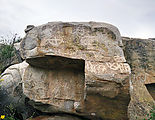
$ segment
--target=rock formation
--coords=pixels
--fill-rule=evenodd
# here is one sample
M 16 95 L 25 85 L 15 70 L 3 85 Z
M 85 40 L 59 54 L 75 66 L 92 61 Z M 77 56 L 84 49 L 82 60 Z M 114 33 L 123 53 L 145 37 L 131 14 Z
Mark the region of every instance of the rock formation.
M 150 111 L 150 110 L 155 103 L 155 59 L 155 40 L 149 39 L 144 39 L 126 38 L 124 36 L 123 41 L 124 47 L 124 51 L 127 61 L 130 65 L 131 67 L 132 73 L 130 81 L 130 90 L 131 100 L 129 106 L 128 112 L 131 119 L 132 120 L 141 120 L 145 118 L 146 120 L 147 115 Z
M 154 88 L 152 84 L 147 86 L 146 84 L 154 83 L 154 55 L 153 51 L 154 45 L 153 39 L 149 42 L 144 40 L 140 44 L 139 40 L 132 40 L 128 38 L 123 38 L 123 42 L 117 27 L 105 23 L 87 22 L 49 22 L 49 23 L 36 27 L 30 24 L 25 31 L 26 35 L 20 43 L 21 57 L 27 61 L 22 63 L 9 67 L 0 77 L 5 80 L 1 82 L 1 86 L 11 98 L 15 97 L 19 98 L 19 92 L 15 92 L 19 85 L 22 96 L 22 101 L 20 101 L 24 109 L 29 105 L 32 110 L 28 109 L 24 110 L 28 113 L 32 111 L 35 112 L 40 111 L 40 116 L 32 119 L 36 120 L 40 119 L 41 120 L 92 120 L 136 120 L 136 117 L 143 118 L 145 117 L 145 113 L 149 113 L 150 106 L 154 104 L 153 96 L 152 94 Z M 22 114 L 23 119 L 30 117 L 30 114 Z M 144 69 L 145 64 L 150 65 L 150 69 Z M 148 43 L 150 46 L 143 49 Z M 144 53 L 149 57 L 144 57 Z M 140 79 L 136 78 L 140 75 Z M 147 98 L 143 96 L 147 94 Z M 146 53 L 147 50 L 151 52 Z M 36 113 L 35 116 L 39 116 Z
M 88 115 L 96 116 L 103 119 L 127 119 L 127 113 L 126 115 L 127 108 L 129 101 L 128 82 L 128 78 L 131 71 L 129 66 L 126 62 L 124 56 L 123 51 L 120 46 L 122 46 L 122 41 L 119 32 L 117 28 L 111 25 L 103 23 L 97 23 L 93 22 L 87 23 L 67 23 L 58 22 L 54 23 L 49 23 L 41 26 L 35 27 L 31 30 L 27 32 L 27 34 L 21 43 L 22 53 L 23 58 L 25 58 L 30 65 L 26 70 L 23 81 L 24 83 L 24 94 L 32 100 L 34 101 L 31 105 L 43 112 L 48 112 L 50 113 L 56 111 L 61 112 L 65 112 L 73 114 L 83 115 L 90 116 Z M 41 104 L 40 106 L 35 104 L 36 101 Z M 48 103 L 49 107 L 41 107 L 43 106 L 47 106 Z

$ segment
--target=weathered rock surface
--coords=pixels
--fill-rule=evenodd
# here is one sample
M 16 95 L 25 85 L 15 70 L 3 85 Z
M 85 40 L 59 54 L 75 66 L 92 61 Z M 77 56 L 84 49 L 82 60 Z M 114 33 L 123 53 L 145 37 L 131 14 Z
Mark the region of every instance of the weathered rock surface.
M 125 61 L 122 49 L 117 45 L 122 45 L 121 37 L 119 32 L 117 28 L 109 24 L 101 23 L 90 22 L 88 23 L 69 23 L 55 22 L 52 22 L 36 27 L 29 31 L 23 40 L 21 44 L 22 50 L 22 54 L 24 58 L 31 58 L 43 56 L 48 55 L 55 55 L 59 56 L 72 58 L 77 59 L 83 59 L 92 60 L 96 59 L 99 61 L 110 61 L 123 62 Z
M 56 112 L 54 111 L 61 112 L 75 112 L 83 106 L 84 102 L 84 92 L 85 86 L 84 65 L 84 61 L 80 60 L 74 60 L 66 58 L 60 57 L 50 57 L 47 59 L 53 60 L 53 64 L 49 64 L 50 67 L 51 65 L 51 69 L 46 69 L 37 67 L 29 66 L 26 70 L 24 76 L 24 94 L 36 102 L 40 102 L 45 104 L 45 107 L 37 105 L 39 104 L 33 104 L 33 106 L 40 110 L 44 112 Z M 47 108 L 47 104 L 52 105 L 48 107 Z
M 1 89 L 6 89 L 8 93 L 13 95 L 15 93 L 13 93 L 16 87 L 21 83 L 22 83 L 23 76 L 26 68 L 28 67 L 28 62 L 27 64 L 24 60 L 24 62 L 17 64 L 13 65 L 8 68 L 2 73 L 0 77 L 2 81 L 1 81 L 0 85 L 1 83 Z
M 131 100 L 129 106 L 128 112 L 130 119 L 131 120 L 141 120 L 147 117 L 147 112 L 148 114 L 150 110 L 153 105 L 155 105 L 155 62 L 155 41 L 151 39 L 143 39 L 127 38 L 123 38 L 124 50 L 125 55 L 128 63 L 129 63 L 131 67 L 132 73 L 130 84 L 130 90 Z
M 73 114 L 77 114 L 89 116 L 98 116 L 98 119 L 115 120 L 123 120 L 127 119 L 127 107 L 130 99 L 129 92 L 129 74 L 131 73 L 130 66 L 126 62 L 122 48 L 122 42 L 120 34 L 117 28 L 109 24 L 92 22 L 74 23 L 51 22 L 37 27 L 31 28 L 27 33 L 21 43 L 22 57 L 31 65 L 26 69 L 23 80 L 24 84 L 23 90 L 25 95 L 31 99 L 30 104 L 43 112 L 64 112 Z

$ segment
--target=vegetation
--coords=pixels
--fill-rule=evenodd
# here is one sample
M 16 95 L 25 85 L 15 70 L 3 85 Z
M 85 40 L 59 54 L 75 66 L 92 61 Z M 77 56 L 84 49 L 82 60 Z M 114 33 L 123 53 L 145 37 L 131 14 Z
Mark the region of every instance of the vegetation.
M 4 37 L 0 37 L 0 73 L 1 75 L 1 70 L 2 70 L 7 66 L 5 66 L 6 64 L 10 65 L 13 59 L 13 56 L 17 55 L 16 54 L 16 49 L 14 47 L 14 43 L 20 42 L 21 38 L 16 36 L 18 35 L 16 34 L 12 35 L 11 36 L 11 37 L 6 36 L 4 39 Z M 4 107 L 3 112 L 6 114 L 1 114 L 0 112 L 0 120 L 20 120 L 15 117 L 16 115 L 16 111 L 15 113 L 16 109 L 15 109 L 12 104 L 8 105 L 5 105 L 5 109 Z M 4 79 L 0 79 L 0 84 L 3 80 L 4 82 Z M 0 87 L 1 89 L 1 84 Z
M 15 113 L 15 109 L 14 109 L 12 104 L 8 105 L 10 106 L 6 106 L 5 111 L 7 111 L 11 114 L 9 115 L 0 115 L 0 120 L 18 120 L 14 118 Z M 0 82 L 5 81 L 2 79 L 0 79 Z M 0 85 L 0 87 L 1 87 L 1 86 Z
M 1 45 L 0 48 L 1 48 L 0 51 L 0 57 L 1 55 L 0 60 L 10 58 L 14 55 L 14 43 L 19 42 L 20 41 L 20 37 L 19 36 L 18 38 L 16 33 L 15 35 L 12 36 L 14 37 L 8 38 L 1 37 L 0 40 Z
M 17 34 L 13 34 L 15 35 L 12 35 L 12 37 L 5 38 L 3 37 L 0 38 L 0 72 L 3 70 L 4 66 L 4 65 L 11 64 L 12 60 L 12 58 L 15 54 L 16 51 L 14 47 L 14 43 L 18 42 L 22 39 L 19 37 L 17 37 Z
M 0 61 L 5 60 L 14 56 L 14 49 L 13 45 L 2 45 L 1 47 L 0 54 L 1 58 L 0 56 Z
M 3 120 L 16 120 L 14 117 L 15 113 L 15 109 L 14 109 L 12 104 L 11 104 L 7 106 L 6 105 L 6 110 L 9 111 L 10 115 L 6 115 L 6 118 Z
M 12 104 L 9 105 L 5 107 L 7 108 L 5 108 L 6 110 L 7 111 L 11 114 L 7 115 L 9 114 L 5 115 L 0 115 L 2 116 L 1 119 L 3 120 L 19 120 L 14 118 L 15 114 L 15 109 L 14 109 Z M 2 118 L 3 118 L 4 119 L 2 119 Z
M 151 113 L 147 114 L 148 119 L 143 119 L 146 120 L 155 120 L 155 107 L 154 105 L 150 112 Z

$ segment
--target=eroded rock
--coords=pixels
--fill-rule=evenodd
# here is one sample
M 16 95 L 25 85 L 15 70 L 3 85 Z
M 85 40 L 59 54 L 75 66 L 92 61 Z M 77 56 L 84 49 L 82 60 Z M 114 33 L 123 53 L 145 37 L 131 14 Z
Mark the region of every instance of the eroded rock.
M 130 64 L 132 72 L 132 74 L 130 82 L 130 90 L 131 100 L 130 102 L 128 111 L 130 120 L 136 120 L 147 119 L 147 114 L 150 113 L 150 109 L 155 105 L 155 100 L 152 98 L 155 97 L 151 95 L 153 92 L 153 87 L 154 86 L 146 88 L 151 84 L 154 84 L 155 82 L 155 61 L 154 63 L 155 57 L 155 41 L 151 39 L 145 39 L 127 38 L 123 38 L 124 50 L 125 55 L 128 63 Z
M 55 22 L 51 22 L 41 26 L 35 27 L 30 31 L 27 34 L 22 41 L 21 45 L 23 58 L 27 58 L 25 59 L 49 55 L 53 55 L 71 58 L 78 59 L 90 60 L 103 61 L 101 62 L 110 61 L 121 62 L 125 62 L 122 49 L 118 46 L 120 45 L 121 47 L 122 43 L 121 39 L 120 34 L 117 28 L 109 24 L 101 23 L 90 22 L 88 23 L 71 23 Z
M 53 107 L 49 107 L 49 109 L 44 109 L 40 106 L 33 104 L 36 108 L 44 112 L 53 112 L 57 111 L 64 112 L 75 112 L 82 107 L 83 107 L 84 101 L 85 78 L 84 73 L 84 61 L 82 60 L 76 60 L 60 57 L 50 57 L 47 59 L 51 61 L 51 62 L 47 68 L 45 69 L 40 67 L 41 68 L 37 67 L 29 66 L 26 70 L 24 76 L 24 91 L 25 95 L 29 97 L 32 100 L 46 104 L 48 104 L 52 106 Z M 50 68 L 51 69 L 47 69 L 48 68 Z
M 22 56 L 30 65 L 27 69 L 24 76 L 24 92 L 32 101 L 29 103 L 36 108 L 44 112 L 65 112 L 73 114 L 78 114 L 88 116 L 98 116 L 99 119 L 112 119 L 110 120 L 119 119 L 127 120 L 127 107 L 130 99 L 129 92 L 129 74 L 131 73 L 130 66 L 126 62 L 122 48 L 122 42 L 120 34 L 117 28 L 109 24 L 104 23 L 88 22 L 73 22 L 69 23 L 57 22 L 52 22 L 36 27 L 29 31 L 24 38 L 21 43 Z

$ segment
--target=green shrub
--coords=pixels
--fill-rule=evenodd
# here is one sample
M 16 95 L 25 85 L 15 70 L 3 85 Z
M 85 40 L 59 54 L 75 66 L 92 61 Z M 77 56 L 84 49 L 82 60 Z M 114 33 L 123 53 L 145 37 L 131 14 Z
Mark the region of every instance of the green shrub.
M 146 120 L 155 120 L 155 107 L 154 105 L 150 112 L 151 113 L 147 114 L 148 119 L 143 119 Z
M 15 48 L 14 47 L 14 43 L 22 41 L 21 40 L 21 38 L 16 36 L 18 35 L 16 34 L 12 35 L 11 36 L 11 37 L 6 36 L 4 37 L 0 37 L 0 72 L 2 72 L 5 68 L 6 67 L 10 65 L 14 59 L 15 57 L 12 56 L 16 56 L 18 54 Z
M 0 48 L 0 61 L 13 57 L 15 53 L 14 43 L 19 42 L 21 40 L 20 37 L 17 37 L 17 34 L 13 34 L 15 35 L 10 35 L 12 36 L 7 38 L 5 37 L 1 37 L 0 40 L 0 45 L 1 43 Z
M 14 56 L 14 49 L 13 45 L 2 45 L 0 51 L 0 61 L 5 60 Z
M 9 112 L 9 114 L 3 115 L 2 114 L 3 118 L 2 120 L 20 120 L 16 118 L 15 117 L 15 109 L 12 104 L 11 104 L 7 106 L 6 105 L 5 110 Z M 0 118 L 0 120 L 1 120 L 1 119 Z
M 2 120 L 17 120 L 13 118 L 13 117 L 5 116 L 7 117 Z

